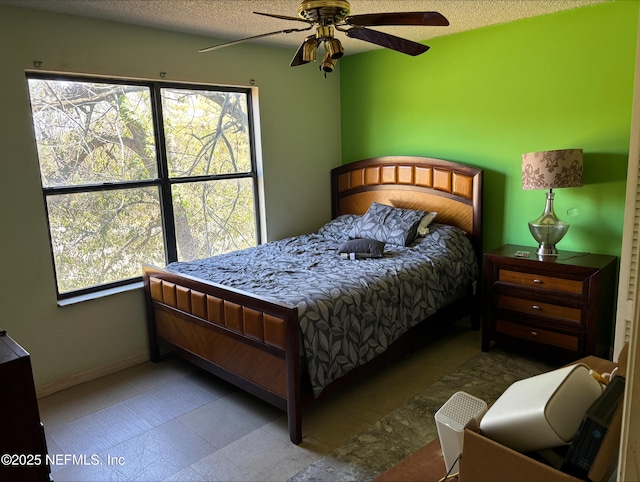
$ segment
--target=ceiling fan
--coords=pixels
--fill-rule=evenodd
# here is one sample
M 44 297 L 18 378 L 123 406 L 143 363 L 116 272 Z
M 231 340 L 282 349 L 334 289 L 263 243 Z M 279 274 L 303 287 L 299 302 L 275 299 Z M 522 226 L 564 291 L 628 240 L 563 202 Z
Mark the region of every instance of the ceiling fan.
M 420 55 L 430 48 L 422 44 L 372 29 L 366 27 L 387 26 L 449 26 L 448 20 L 438 12 L 403 12 L 350 15 L 350 3 L 345 0 L 303 0 L 298 7 L 298 17 L 256 12 L 255 14 L 286 20 L 308 23 L 306 28 L 291 28 L 253 36 L 212 46 L 198 51 L 206 52 L 260 38 L 280 34 L 285 34 L 310 30 L 315 27 L 315 33 L 307 37 L 299 47 L 290 64 L 292 67 L 316 61 L 317 49 L 323 44 L 325 52 L 320 68 L 326 75 L 334 70 L 336 60 L 343 56 L 344 50 L 339 40 L 334 37 L 336 30 L 343 32 L 349 37 L 371 43 L 413 56 Z

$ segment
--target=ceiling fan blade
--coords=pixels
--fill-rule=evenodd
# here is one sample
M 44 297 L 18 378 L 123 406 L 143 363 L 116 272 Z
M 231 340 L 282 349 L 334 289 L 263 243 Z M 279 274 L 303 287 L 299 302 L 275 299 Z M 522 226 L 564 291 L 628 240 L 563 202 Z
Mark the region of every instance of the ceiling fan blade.
M 413 56 L 420 55 L 431 48 L 422 44 L 398 37 L 390 34 L 368 29 L 361 27 L 357 28 L 352 28 L 346 31 L 346 35 L 351 38 L 355 38 L 404 53 Z
M 312 28 L 312 24 L 308 28 L 298 29 L 288 29 L 261 34 L 237 40 L 235 40 L 205 48 L 199 50 L 200 53 L 208 52 L 214 50 L 221 48 L 230 46 L 242 43 L 252 40 L 256 39 L 275 35 L 280 34 L 286 34 L 294 32 L 299 32 L 308 30 Z
M 257 12 L 254 11 L 253 13 L 259 15 L 285 20 L 296 21 L 307 23 L 311 23 L 308 20 L 297 17 L 286 16 L 282 15 L 273 14 Z
M 359 26 L 379 26 L 402 25 L 429 26 L 448 26 L 449 22 L 444 16 L 437 12 L 398 12 L 396 13 L 388 13 L 366 14 L 351 16 L 347 17 L 345 21 L 349 24 Z

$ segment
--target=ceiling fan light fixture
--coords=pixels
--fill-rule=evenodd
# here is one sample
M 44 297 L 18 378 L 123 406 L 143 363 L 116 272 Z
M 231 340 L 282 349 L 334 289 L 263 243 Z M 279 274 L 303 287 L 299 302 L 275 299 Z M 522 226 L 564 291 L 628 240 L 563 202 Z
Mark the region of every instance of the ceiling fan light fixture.
M 325 45 L 327 52 L 332 59 L 337 59 L 341 58 L 344 54 L 344 50 L 339 40 L 335 38 L 331 38 L 326 41 Z
M 329 73 L 333 72 L 335 66 L 335 62 L 334 61 L 330 56 L 328 52 L 326 52 L 320 68 L 321 68 L 322 72 Z
M 311 38 L 313 39 L 308 39 L 304 41 L 303 47 L 303 51 L 302 58 L 305 63 L 307 62 L 316 61 L 317 43 L 316 38 Z
M 324 25 L 326 26 L 317 26 L 316 29 L 316 38 L 319 40 L 324 40 L 333 38 L 335 34 L 335 31 L 333 26 L 328 26 Z

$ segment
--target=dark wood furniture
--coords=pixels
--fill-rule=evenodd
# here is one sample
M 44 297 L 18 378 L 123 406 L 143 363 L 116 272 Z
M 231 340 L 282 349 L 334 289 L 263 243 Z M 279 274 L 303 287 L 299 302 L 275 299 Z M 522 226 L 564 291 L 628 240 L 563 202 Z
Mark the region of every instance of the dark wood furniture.
M 48 464 L 46 443 L 43 425 L 40 420 L 29 354 L 9 336 L 0 331 L 0 383 L 0 410 L 3 415 L 0 432 L 0 480 L 13 481 L 50 481 L 50 468 Z
M 299 351 L 301 341 L 297 307 L 271 301 L 250 293 L 146 265 L 143 270 L 151 361 L 159 361 L 161 349 L 171 351 L 287 412 L 291 439 L 295 444 L 302 441 L 301 415 L 303 406 L 316 401 L 304 382 Z M 333 217 L 344 214 L 364 214 L 373 201 L 399 207 L 438 212 L 436 222 L 454 225 L 464 230 L 470 239 L 480 262 L 482 233 L 482 170 L 461 164 L 430 158 L 400 156 L 367 159 L 339 167 L 331 171 Z M 466 299 L 451 304 L 414 327 L 379 356 L 362 366 L 357 367 L 325 388 L 319 398 L 324 397 L 428 339 L 426 333 L 437 331 L 444 322 L 452 322 L 471 312 L 478 328 L 480 320 L 480 297 L 469 287 Z
M 539 352 L 570 359 L 593 355 L 609 358 L 612 334 L 613 314 L 617 267 L 617 258 L 613 256 L 564 251 L 560 251 L 558 256 L 539 258 L 533 247 L 506 245 L 484 255 L 484 276 L 482 350 L 489 351 L 492 340 L 514 344 Z M 530 257 L 516 257 L 518 251 L 528 252 Z

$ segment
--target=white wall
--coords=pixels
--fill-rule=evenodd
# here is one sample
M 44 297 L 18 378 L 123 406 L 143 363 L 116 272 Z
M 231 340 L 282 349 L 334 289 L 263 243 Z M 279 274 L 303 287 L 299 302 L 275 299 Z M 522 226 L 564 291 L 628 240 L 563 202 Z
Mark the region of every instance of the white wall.
M 121 24 L 0 6 L 0 252 L 3 256 L 0 279 L 0 328 L 5 330 L 31 354 L 36 385 L 51 385 L 83 372 L 92 371 L 140 358 L 147 350 L 143 294 L 138 290 L 64 307 L 57 307 L 52 264 L 24 71 L 34 69 L 34 61 L 42 61 L 41 70 L 159 80 L 161 72 L 167 72 L 166 80 L 248 86 L 254 78 L 259 97 L 267 234 L 270 240 L 314 230 L 330 218 L 329 170 L 340 164 L 340 123 L 339 70 L 324 79 L 315 65 L 288 68 L 293 50 L 244 44 L 200 55 L 197 50 L 215 43 L 214 39 Z

